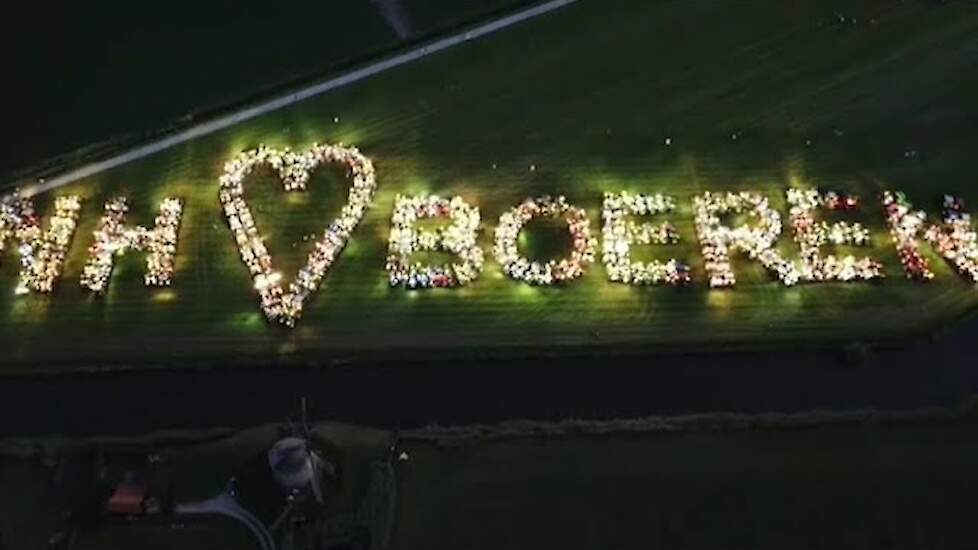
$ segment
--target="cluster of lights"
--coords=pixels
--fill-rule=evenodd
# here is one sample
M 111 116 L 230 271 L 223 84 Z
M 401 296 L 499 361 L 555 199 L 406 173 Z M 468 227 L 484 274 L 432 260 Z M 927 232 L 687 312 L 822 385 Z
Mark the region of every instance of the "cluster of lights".
M 570 205 L 562 195 L 554 199 L 548 196 L 528 199 L 501 215 L 495 234 L 494 255 L 506 273 L 513 278 L 534 285 L 550 285 L 570 281 L 583 275 L 585 269 L 594 261 L 596 244 L 596 239 L 591 235 L 588 216 L 584 210 Z M 567 223 L 572 240 L 572 250 L 569 258 L 550 260 L 545 263 L 530 261 L 519 253 L 517 244 L 518 236 L 525 224 L 534 218 L 541 217 L 554 217 L 563 216 Z
M 920 254 L 917 238 L 923 229 L 923 238 L 932 244 L 940 255 L 953 265 L 958 272 L 967 277 L 973 282 L 978 282 L 978 235 L 971 227 L 969 214 L 965 212 L 961 199 L 945 195 L 942 212 L 943 224 L 933 224 L 926 228 L 926 214 L 920 210 L 914 210 L 904 194 L 885 191 L 882 197 L 883 206 L 898 253 L 908 278 L 924 281 L 932 279 L 934 275 L 927 260 Z
M 857 210 L 861 207 L 861 202 L 858 196 L 828 191 L 824 195 L 820 195 L 823 205 L 830 210 L 843 211 L 850 211 Z
M 482 271 L 484 258 L 482 249 L 475 244 L 480 218 L 478 209 L 469 205 L 460 196 L 448 199 L 437 196 L 409 197 L 398 195 L 395 200 L 391 224 L 387 265 L 391 286 L 403 286 L 413 289 L 417 288 L 450 287 L 465 285 L 476 279 Z M 462 262 L 438 266 L 425 265 L 411 261 L 412 254 L 421 251 L 441 251 L 455 254 Z M 418 220 L 426 218 L 449 218 L 453 223 L 430 231 L 417 227 Z
M 764 267 L 773 272 L 786 285 L 793 285 L 800 280 L 801 274 L 793 263 L 783 258 L 774 245 L 782 230 L 781 217 L 768 203 L 767 199 L 756 193 L 749 192 L 731 193 L 715 193 L 708 192 L 694 198 L 695 224 L 705 260 L 705 265 L 711 287 L 731 287 L 737 282 L 730 261 L 730 251 L 742 250 L 752 259 L 759 261 Z M 734 228 L 723 225 L 721 215 L 747 213 L 758 220 L 756 227 L 745 225 Z
M 56 280 L 60 277 L 65 258 L 76 228 L 82 199 L 74 195 L 59 197 L 55 200 L 55 212 L 50 221 L 48 231 L 43 231 L 31 200 L 16 193 L 0 198 L 0 253 L 4 250 L 6 242 L 12 238 L 18 242 L 18 251 L 21 261 L 20 280 L 15 293 L 22 294 L 32 292 L 48 293 L 52 291 Z
M 647 284 L 665 284 L 674 286 L 690 283 L 690 270 L 688 266 L 674 259 L 666 261 L 632 262 L 630 254 L 631 245 L 674 244 L 679 241 L 679 235 L 674 226 L 667 222 L 659 224 L 637 223 L 629 219 L 630 216 L 648 216 L 671 212 L 675 209 L 675 200 L 671 197 L 659 194 L 649 195 L 621 192 L 617 194 L 605 193 L 603 203 L 603 260 L 611 281 L 640 285 Z
M 973 282 L 978 282 L 978 235 L 971 227 L 970 216 L 964 209 L 963 200 L 954 196 L 945 195 L 942 207 L 942 214 L 944 227 L 933 225 L 926 230 L 925 238 L 934 245 L 940 255 L 950 262 L 959 273 L 967 277 Z
M 897 252 L 908 278 L 924 281 L 932 279 L 935 275 L 930 268 L 929 263 L 920 253 L 917 238 L 918 234 L 926 222 L 926 214 L 922 211 L 912 211 L 912 206 L 903 194 L 884 191 L 882 195 L 882 202 L 886 218 L 890 228 L 891 235 L 897 248 Z
M 124 226 L 128 206 L 125 198 L 120 197 L 112 199 L 105 204 L 104 214 L 94 234 L 94 240 L 89 249 L 89 258 L 81 277 L 81 286 L 97 293 L 104 292 L 108 285 L 114 266 L 116 256 L 120 256 L 130 249 L 147 252 L 144 280 L 146 286 L 170 286 L 173 276 L 178 233 L 183 211 L 182 201 L 175 198 L 167 198 L 162 201 L 152 230 L 139 226 Z
M 821 247 L 827 243 L 839 245 L 867 246 L 870 242 L 869 231 L 858 223 L 838 222 L 831 224 L 815 219 L 815 211 L 820 208 L 838 211 L 848 211 L 858 209 L 860 204 L 858 197 L 831 192 L 822 193 L 815 189 L 788 189 L 787 200 L 790 206 L 790 217 L 795 239 L 800 248 L 802 278 L 807 281 L 845 281 L 878 279 L 884 276 L 883 265 L 876 260 L 868 257 L 856 258 L 850 254 L 840 258 L 833 255 L 824 256 L 820 254 Z
M 242 153 L 225 164 L 225 170 L 220 180 L 220 199 L 230 227 L 234 234 L 241 258 L 248 267 L 266 317 L 292 327 L 301 316 L 304 302 L 317 288 L 323 277 L 344 247 L 351 233 L 363 216 L 372 199 L 376 186 L 374 169 L 370 160 L 353 147 L 314 144 L 312 148 L 302 154 L 263 147 Z M 287 291 L 281 285 L 281 274 L 273 269 L 271 257 L 244 197 L 244 181 L 259 166 L 269 166 L 278 172 L 287 191 L 304 191 L 313 170 L 323 163 L 339 163 L 346 166 L 352 181 L 347 204 L 343 206 L 340 214 L 325 230 Z

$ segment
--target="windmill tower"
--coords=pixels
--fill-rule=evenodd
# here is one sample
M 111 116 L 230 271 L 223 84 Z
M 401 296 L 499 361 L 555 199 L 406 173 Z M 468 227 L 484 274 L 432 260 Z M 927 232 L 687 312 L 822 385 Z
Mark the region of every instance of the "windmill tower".
M 276 482 L 290 495 L 311 494 L 321 505 L 324 501 L 322 491 L 322 481 L 323 471 L 333 474 L 333 467 L 310 445 L 311 435 L 307 421 L 305 397 L 301 399 L 301 422 L 298 426 L 290 421 L 290 434 L 277 441 L 268 451 L 268 461 Z

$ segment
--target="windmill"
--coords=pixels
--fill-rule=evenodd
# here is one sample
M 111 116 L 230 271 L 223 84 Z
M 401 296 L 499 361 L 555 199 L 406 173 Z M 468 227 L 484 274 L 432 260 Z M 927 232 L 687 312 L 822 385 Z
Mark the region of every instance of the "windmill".
M 333 466 L 323 458 L 319 452 L 310 446 L 311 436 L 307 420 L 305 397 L 301 401 L 301 424 L 297 425 L 290 420 L 288 434 L 277 441 L 268 451 L 268 461 L 276 482 L 290 495 L 312 494 L 318 503 L 324 503 L 322 491 L 322 477 L 324 471 L 331 475 L 335 473 Z

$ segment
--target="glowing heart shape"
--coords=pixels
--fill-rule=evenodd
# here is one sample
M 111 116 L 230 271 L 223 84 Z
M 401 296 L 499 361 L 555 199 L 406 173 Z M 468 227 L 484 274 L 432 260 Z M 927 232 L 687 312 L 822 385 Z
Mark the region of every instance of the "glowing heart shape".
M 220 180 L 220 198 L 229 225 L 235 237 L 241 257 L 250 270 L 266 317 L 292 327 L 301 316 L 304 301 L 317 289 L 323 277 L 344 247 L 351 233 L 359 223 L 371 202 L 376 186 L 374 169 L 370 160 L 353 147 L 316 144 L 303 153 L 294 153 L 288 150 L 281 151 L 264 147 L 244 152 L 227 162 Z M 309 255 L 306 265 L 300 269 L 287 291 L 281 285 L 281 274 L 273 270 L 272 259 L 255 224 L 254 217 L 244 198 L 244 181 L 258 166 L 267 165 L 277 171 L 286 191 L 304 191 L 313 170 L 324 163 L 339 163 L 346 166 L 352 179 L 348 201 L 337 218 L 329 224 Z

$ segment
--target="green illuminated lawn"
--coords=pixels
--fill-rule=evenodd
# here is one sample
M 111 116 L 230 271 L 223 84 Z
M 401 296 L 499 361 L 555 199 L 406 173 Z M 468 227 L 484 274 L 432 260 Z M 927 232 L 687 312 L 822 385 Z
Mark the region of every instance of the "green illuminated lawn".
M 978 303 L 978 293 L 932 256 L 938 279 L 926 287 L 905 281 L 873 197 L 883 187 L 903 190 L 935 216 L 939 194 L 952 191 L 975 203 L 973 153 L 978 145 L 978 74 L 971 69 L 978 50 L 978 11 L 963 3 L 935 9 L 916 2 L 852 11 L 851 2 L 737 3 L 585 0 L 560 12 L 102 175 L 57 193 L 77 192 L 88 198 L 63 279 L 52 297 L 15 297 L 16 257 L 8 252 L 0 270 L 0 341 L 10 368 L 38 369 L 70 359 L 74 365 L 133 364 L 149 360 L 190 362 L 321 361 L 416 354 L 501 354 L 622 346 L 633 349 L 811 344 L 897 337 L 957 318 Z M 695 285 L 689 289 L 635 288 L 609 284 L 600 264 L 568 288 L 539 289 L 508 280 L 490 258 L 482 278 L 467 289 L 408 292 L 387 287 L 384 261 L 391 209 L 395 193 L 459 194 L 482 209 L 483 231 L 479 240 L 488 254 L 499 213 L 530 195 L 562 193 L 590 213 L 593 233 L 600 234 L 601 193 L 620 189 L 674 194 L 681 207 L 671 219 L 680 227 L 682 247 L 648 250 L 649 255 L 673 252 L 693 265 Z M 300 149 L 315 141 L 341 141 L 359 146 L 377 166 L 379 189 L 373 206 L 293 332 L 266 324 L 218 204 L 217 179 L 226 158 L 260 143 Z M 826 284 L 785 289 L 755 265 L 739 260 L 736 290 L 708 291 L 692 223 L 691 196 L 706 190 L 749 189 L 765 192 L 786 217 L 783 190 L 794 183 L 859 192 L 869 201 L 860 219 L 875 230 L 873 254 L 886 263 L 888 279 L 880 284 Z M 149 224 L 161 198 L 172 194 L 186 199 L 175 286 L 167 291 L 142 287 L 142 256 L 133 253 L 119 262 L 107 296 L 99 299 L 83 293 L 77 282 L 103 201 L 121 192 L 130 198 L 130 223 Z M 248 198 L 278 265 L 290 278 L 309 251 L 301 235 L 320 232 L 345 199 L 346 183 L 328 169 L 314 178 L 306 196 L 288 199 L 273 178 L 253 180 Z M 562 246 L 530 226 L 527 241 L 538 251 L 560 252 Z M 831 16 L 840 10 L 859 19 L 858 25 L 837 23 Z M 783 248 L 795 254 L 788 232 L 782 236 Z M 909 147 L 920 151 L 912 160 L 903 156 Z M 40 198 L 42 213 L 52 198 Z

